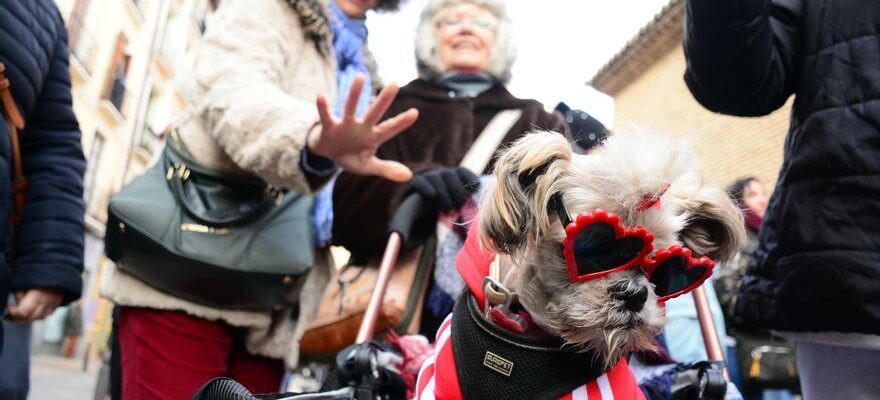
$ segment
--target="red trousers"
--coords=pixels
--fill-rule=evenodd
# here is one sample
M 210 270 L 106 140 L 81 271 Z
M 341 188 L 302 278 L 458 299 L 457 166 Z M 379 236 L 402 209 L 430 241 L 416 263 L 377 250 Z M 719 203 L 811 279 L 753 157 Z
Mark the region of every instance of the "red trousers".
M 244 346 L 244 329 L 232 327 L 224 323 L 193 317 L 181 312 L 127 307 L 121 307 L 118 329 L 122 369 L 122 396 L 124 400 L 161 399 L 189 399 L 202 384 L 216 377 L 228 377 L 236 380 L 255 393 L 273 393 L 279 391 L 284 371 L 283 361 L 248 354 Z

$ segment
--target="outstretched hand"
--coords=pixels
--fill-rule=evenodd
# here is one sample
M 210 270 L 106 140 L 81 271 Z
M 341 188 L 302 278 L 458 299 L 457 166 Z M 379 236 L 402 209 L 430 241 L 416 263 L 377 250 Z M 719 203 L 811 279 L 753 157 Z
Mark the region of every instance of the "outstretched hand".
M 356 117 L 357 100 L 364 84 L 364 76 L 358 75 L 351 86 L 344 108 L 343 115 L 339 119 L 332 117 L 327 100 L 324 96 L 317 97 L 317 106 L 321 122 L 320 132 L 312 132 L 308 139 L 309 150 L 317 155 L 329 158 L 346 171 L 357 174 L 381 176 L 394 181 L 408 181 L 412 176 L 411 170 L 399 162 L 379 159 L 375 154 L 380 145 L 412 125 L 418 117 L 418 110 L 410 109 L 380 123 L 379 121 L 390 106 L 398 91 L 397 85 L 391 84 L 386 86 L 371 105 L 367 109 L 361 118 Z

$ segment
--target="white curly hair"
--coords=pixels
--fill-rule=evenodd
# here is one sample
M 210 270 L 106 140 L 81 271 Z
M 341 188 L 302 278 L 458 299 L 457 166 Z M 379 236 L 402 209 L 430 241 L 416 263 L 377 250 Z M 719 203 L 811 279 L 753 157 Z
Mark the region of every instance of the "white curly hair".
M 418 72 L 420 78 L 430 81 L 434 80 L 447 71 L 440 60 L 437 51 L 436 24 L 441 11 L 463 4 L 472 4 L 486 9 L 498 18 L 499 23 L 496 32 L 495 44 L 491 50 L 491 58 L 486 72 L 503 83 L 509 82 L 511 75 L 511 69 L 516 57 L 516 50 L 513 37 L 513 25 L 502 0 L 430 0 L 423 10 L 416 33 L 415 48 Z

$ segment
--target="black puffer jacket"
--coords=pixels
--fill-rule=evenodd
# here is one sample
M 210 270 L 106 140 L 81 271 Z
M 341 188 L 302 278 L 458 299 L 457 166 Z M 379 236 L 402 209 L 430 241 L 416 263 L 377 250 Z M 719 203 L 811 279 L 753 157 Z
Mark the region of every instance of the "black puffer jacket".
M 29 183 L 13 259 L 8 215 L 12 208 L 10 180 L 11 150 L 5 119 L 0 113 L 0 252 L 0 307 L 5 311 L 8 291 L 38 287 L 60 288 L 65 294 L 64 303 L 69 302 L 81 296 L 82 280 L 84 228 L 83 177 L 85 163 L 80 142 L 80 131 L 73 111 L 68 60 L 67 34 L 62 18 L 52 0 L 0 0 L 0 61 L 5 63 L 14 99 L 25 121 L 20 143 L 24 171 Z
M 880 334 L 880 2 L 871 0 L 688 0 L 685 47 L 688 64 L 685 80 L 695 98 L 708 109 L 732 115 L 762 116 L 782 106 L 791 93 L 796 95 L 780 176 L 761 230 L 759 249 L 740 290 L 736 313 L 742 323 L 757 327 L 806 332 L 832 331 Z

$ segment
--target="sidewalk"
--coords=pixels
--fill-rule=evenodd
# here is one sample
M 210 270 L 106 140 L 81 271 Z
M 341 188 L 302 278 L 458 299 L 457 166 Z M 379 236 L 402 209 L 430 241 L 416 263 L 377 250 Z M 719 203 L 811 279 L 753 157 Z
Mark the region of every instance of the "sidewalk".
M 34 354 L 31 359 L 31 379 L 29 400 L 92 400 L 97 377 L 97 362 L 93 361 L 89 371 L 82 371 L 82 358 L 71 359 L 53 355 L 41 354 Z

